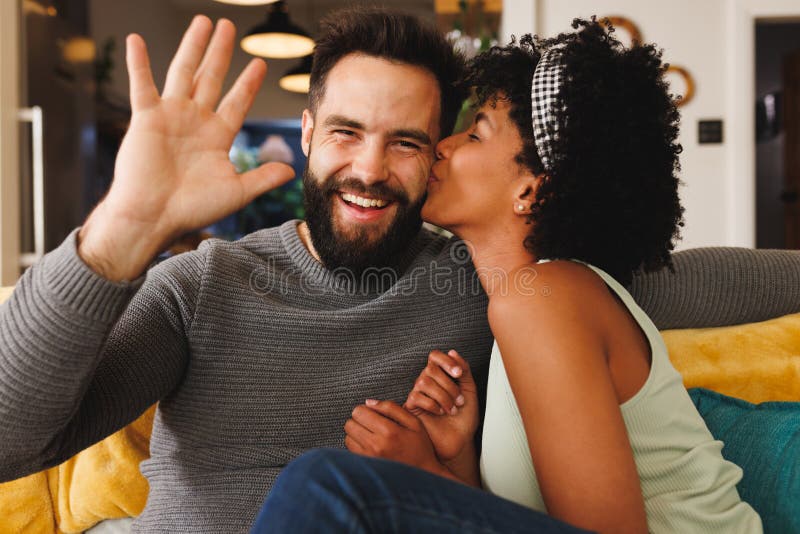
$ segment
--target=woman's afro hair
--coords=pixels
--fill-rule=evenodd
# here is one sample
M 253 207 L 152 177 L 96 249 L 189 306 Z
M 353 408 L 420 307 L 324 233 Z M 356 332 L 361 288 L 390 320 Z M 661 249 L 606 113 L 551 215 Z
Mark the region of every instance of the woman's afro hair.
M 527 35 L 505 47 L 494 47 L 473 59 L 466 83 L 476 90 L 478 105 L 495 104 L 499 98 L 510 101 L 509 117 L 517 127 L 524 145 L 516 161 L 541 177 L 532 202 L 529 222 L 533 224 L 524 244 L 538 259 L 577 259 L 602 268 L 623 284 L 629 284 L 635 271 L 672 267 L 670 252 L 679 236 L 683 212 L 678 195 L 681 146 L 676 141 L 679 129 L 679 114 L 663 76 L 667 66 L 661 60 L 661 51 L 652 45 L 635 43 L 627 49 L 613 35 L 613 28 L 593 17 L 589 20 L 575 19 L 572 26 L 576 31 L 545 40 Z M 542 53 L 553 47 L 562 47 L 564 67 L 557 114 L 559 128 L 549 172 L 545 172 L 536 150 L 531 119 L 531 79 Z

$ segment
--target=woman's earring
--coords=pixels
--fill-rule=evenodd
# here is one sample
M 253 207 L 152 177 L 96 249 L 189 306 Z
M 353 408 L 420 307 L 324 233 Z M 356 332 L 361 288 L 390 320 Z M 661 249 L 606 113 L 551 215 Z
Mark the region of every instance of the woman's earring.
M 524 211 L 525 207 L 522 203 L 516 205 L 516 210 L 517 212 L 521 212 Z

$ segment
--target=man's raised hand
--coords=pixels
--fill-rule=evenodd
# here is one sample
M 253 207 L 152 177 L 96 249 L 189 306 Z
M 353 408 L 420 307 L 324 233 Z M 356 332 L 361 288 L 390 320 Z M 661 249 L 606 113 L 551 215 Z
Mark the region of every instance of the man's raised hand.
M 142 273 L 155 255 L 184 233 L 210 224 L 246 205 L 257 196 L 290 180 L 295 175 L 290 166 L 272 162 L 238 175 L 227 154 L 266 74 L 266 63 L 254 58 L 242 72 L 229 92 L 220 100 L 223 83 L 229 67 L 235 39 L 235 26 L 229 21 L 221 18 L 215 29 L 208 17 L 196 16 L 190 25 L 170 66 L 161 96 L 154 83 L 144 39 L 135 34 L 128 36 L 126 59 L 129 76 L 132 113 L 131 123 L 117 156 L 114 179 L 109 192 L 88 218 L 79 235 L 79 255 L 95 270 L 111 280 L 131 279 Z

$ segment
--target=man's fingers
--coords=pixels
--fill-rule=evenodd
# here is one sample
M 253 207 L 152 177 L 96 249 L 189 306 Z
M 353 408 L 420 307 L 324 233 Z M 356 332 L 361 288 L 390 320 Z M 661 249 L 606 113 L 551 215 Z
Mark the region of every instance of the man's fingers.
M 429 413 L 433 415 L 444 415 L 445 411 L 440 404 L 428 396 L 415 389 L 409 395 L 404 406 L 405 409 L 418 416 L 422 413 Z
M 393 426 L 397 426 L 397 423 L 386 417 L 380 413 L 368 408 L 364 405 L 358 405 L 353 411 L 351 415 L 351 420 L 360 425 L 369 432 L 384 435 L 390 431 Z
M 451 349 L 447 354 L 461 370 L 461 375 L 459 378 L 459 383 L 463 385 L 464 383 L 474 384 L 474 377 L 472 376 L 471 369 L 467 361 L 455 350 Z
M 445 353 L 441 351 L 432 351 L 429 357 L 429 361 L 441 362 L 444 370 L 461 384 L 468 383 L 474 383 L 474 381 L 469 364 L 456 350 L 452 349 Z
M 207 17 L 200 15 L 194 18 L 184 35 L 175 56 L 170 64 L 163 93 L 163 98 L 174 97 L 188 97 L 192 90 L 195 72 L 203 57 L 214 24 Z
M 458 383 L 449 375 L 443 370 L 442 366 L 431 361 L 426 367 L 421 375 L 415 383 L 415 388 L 419 387 L 424 392 L 428 394 L 428 389 L 436 393 L 431 395 L 434 399 L 439 400 L 442 393 L 433 386 L 438 386 L 449 399 L 453 402 L 461 395 L 461 389 Z M 449 410 L 451 406 L 442 404 L 445 409 Z
M 350 436 L 346 434 L 344 443 L 346 448 L 350 451 L 357 454 L 365 455 L 369 455 L 366 449 L 356 440 Z
M 283 184 L 291 180 L 295 174 L 293 168 L 288 165 L 281 163 L 274 162 L 265 164 L 239 175 L 243 191 L 242 207 L 247 204 L 258 196 Z
M 345 435 L 358 442 L 358 443 L 363 449 L 367 447 L 373 438 L 371 431 L 358 422 L 353 417 L 344 424 Z
M 367 407 L 372 410 L 378 415 L 384 416 L 395 423 L 406 428 L 413 429 L 418 427 L 419 422 L 416 417 L 400 406 L 392 401 L 385 400 L 381 401 L 370 399 L 366 403 Z M 383 426 L 378 428 L 384 428 Z
M 414 387 L 406 402 L 406 409 L 417 415 L 417 411 L 422 410 L 435 415 L 442 415 L 446 413 L 455 414 L 458 407 L 464 405 L 466 401 L 461 388 L 462 379 L 471 380 L 468 363 L 454 351 L 448 354 L 438 350 L 434 350 L 429 354 L 428 363 L 415 383 Z
M 461 377 L 464 371 L 461 364 L 464 360 L 452 357 L 450 354 L 446 354 L 442 351 L 438 350 L 433 350 L 429 355 L 428 362 L 435 365 L 440 367 L 449 376 L 454 379 L 457 379 Z
M 132 34 L 126 38 L 126 63 L 129 76 L 131 108 L 134 113 L 155 105 L 159 102 L 158 92 L 154 83 L 148 55 L 145 42 L 140 35 Z
M 254 58 L 241 73 L 233 86 L 220 103 L 217 112 L 228 124 L 234 133 L 240 129 L 245 117 L 251 106 L 265 76 L 267 71 L 266 63 L 258 58 Z
M 226 19 L 220 19 L 217 23 L 210 44 L 196 73 L 194 79 L 193 99 L 200 105 L 209 109 L 213 109 L 220 97 L 223 84 L 229 68 L 234 48 L 235 28 L 232 22 Z
M 447 376 L 443 376 L 443 380 L 450 382 L 449 386 L 455 386 L 454 394 L 450 389 L 445 389 L 437 380 L 433 379 L 430 375 L 426 374 L 418 379 L 414 387 L 414 390 L 434 400 L 441 408 L 446 413 L 456 413 L 452 410 L 457 404 L 455 399 L 461 395 L 458 386 L 451 381 Z M 463 403 L 463 395 L 462 397 L 462 405 Z

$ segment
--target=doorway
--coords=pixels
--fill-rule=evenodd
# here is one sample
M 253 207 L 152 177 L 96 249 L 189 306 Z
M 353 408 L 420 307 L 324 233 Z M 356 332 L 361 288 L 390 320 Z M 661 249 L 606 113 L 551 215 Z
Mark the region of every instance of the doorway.
M 756 124 L 756 248 L 800 249 L 800 22 L 757 21 L 755 29 Z

